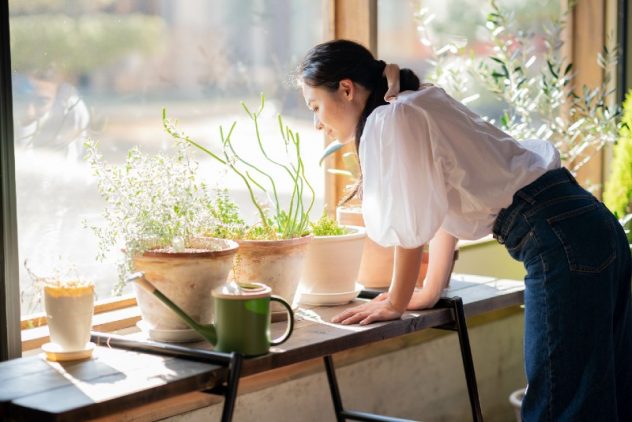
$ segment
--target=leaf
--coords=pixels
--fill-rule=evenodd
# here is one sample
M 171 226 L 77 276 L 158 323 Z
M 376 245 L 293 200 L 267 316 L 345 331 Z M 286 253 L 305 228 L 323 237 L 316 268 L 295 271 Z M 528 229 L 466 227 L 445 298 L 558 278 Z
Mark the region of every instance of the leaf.
M 553 63 L 549 60 L 547 59 L 546 61 L 549 71 L 556 79 L 559 78 L 558 73 L 555 71 Z
M 346 145 L 336 140 L 327 145 L 327 146 L 321 155 L 320 159 L 319 160 L 319 165 L 322 165 L 323 160 L 329 156 L 330 155 L 341 149 Z

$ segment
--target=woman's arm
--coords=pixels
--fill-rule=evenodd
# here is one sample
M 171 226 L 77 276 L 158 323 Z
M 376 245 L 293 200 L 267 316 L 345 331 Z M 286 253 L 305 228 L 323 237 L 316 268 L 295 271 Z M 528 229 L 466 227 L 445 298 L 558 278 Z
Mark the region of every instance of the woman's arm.
M 441 291 L 446 286 L 449 279 L 453 263 L 455 247 L 458 239 L 440 228 L 430 242 L 430 247 L 429 268 L 422 288 L 414 293 L 408 305 L 407 309 L 413 310 L 424 309 L 434 306 L 440 297 Z
M 435 305 L 439 298 L 442 290 L 447 283 L 451 271 L 455 247 L 457 239 L 440 228 L 430 243 L 430 256 L 429 267 L 422 290 L 414 291 L 421 261 L 422 247 L 408 249 L 399 247 L 395 248 L 395 258 L 393 274 L 390 288 L 388 293 L 383 293 L 372 301 L 356 307 L 351 308 L 337 315 L 331 321 L 335 323 L 350 324 L 359 323 L 363 325 L 378 321 L 397 319 L 402 315 L 405 309 L 415 310 L 429 308 Z
M 350 324 L 359 323 L 363 325 L 378 321 L 392 320 L 400 318 L 410 301 L 418 275 L 421 262 L 423 246 L 416 248 L 408 249 L 397 247 L 395 250 L 395 258 L 391 286 L 388 293 L 382 294 L 372 301 L 356 307 L 351 308 L 334 317 L 331 321 L 335 323 Z

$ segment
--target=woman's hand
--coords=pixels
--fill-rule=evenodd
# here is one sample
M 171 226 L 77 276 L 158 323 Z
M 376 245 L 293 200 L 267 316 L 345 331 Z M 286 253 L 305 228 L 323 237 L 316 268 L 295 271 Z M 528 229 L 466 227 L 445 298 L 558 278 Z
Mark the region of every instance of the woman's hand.
M 397 310 L 390 301 L 388 293 L 382 293 L 371 301 L 367 303 L 348 309 L 332 318 L 332 322 L 346 325 L 358 323 L 361 325 L 366 325 L 373 322 L 392 320 L 400 318 L 404 311 Z

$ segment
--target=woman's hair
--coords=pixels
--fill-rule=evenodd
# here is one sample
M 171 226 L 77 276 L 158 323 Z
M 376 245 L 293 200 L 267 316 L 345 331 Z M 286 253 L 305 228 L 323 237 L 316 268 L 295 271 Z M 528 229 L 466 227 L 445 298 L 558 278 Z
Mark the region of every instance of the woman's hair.
M 360 140 L 367 118 L 377 106 L 388 104 L 384 99 L 387 88 L 387 80 L 383 74 L 386 64 L 382 61 L 376 60 L 368 49 L 357 43 L 347 40 L 334 40 L 317 45 L 308 52 L 298 69 L 299 77 L 303 83 L 313 87 L 323 87 L 331 91 L 337 90 L 342 79 L 349 79 L 361 85 L 369 91 L 369 96 L 356 127 L 355 141 L 356 151 L 359 151 Z M 400 69 L 400 91 L 419 89 L 420 81 L 417 75 L 409 69 Z M 358 193 L 360 186 L 360 181 L 354 188 L 352 192 L 343 199 L 342 203 L 346 202 Z

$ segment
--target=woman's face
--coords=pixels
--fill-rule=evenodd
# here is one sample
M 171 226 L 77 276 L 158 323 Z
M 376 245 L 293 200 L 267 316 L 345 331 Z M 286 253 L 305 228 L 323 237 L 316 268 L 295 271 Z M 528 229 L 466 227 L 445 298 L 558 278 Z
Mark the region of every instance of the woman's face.
M 336 139 L 343 144 L 353 141 L 355 137 L 355 130 L 368 96 L 367 90 L 347 79 L 341 81 L 337 90 L 331 91 L 324 87 L 316 87 L 303 83 L 302 88 L 304 98 L 308 107 L 314 114 L 314 125 L 317 130 L 324 130 L 328 139 Z

